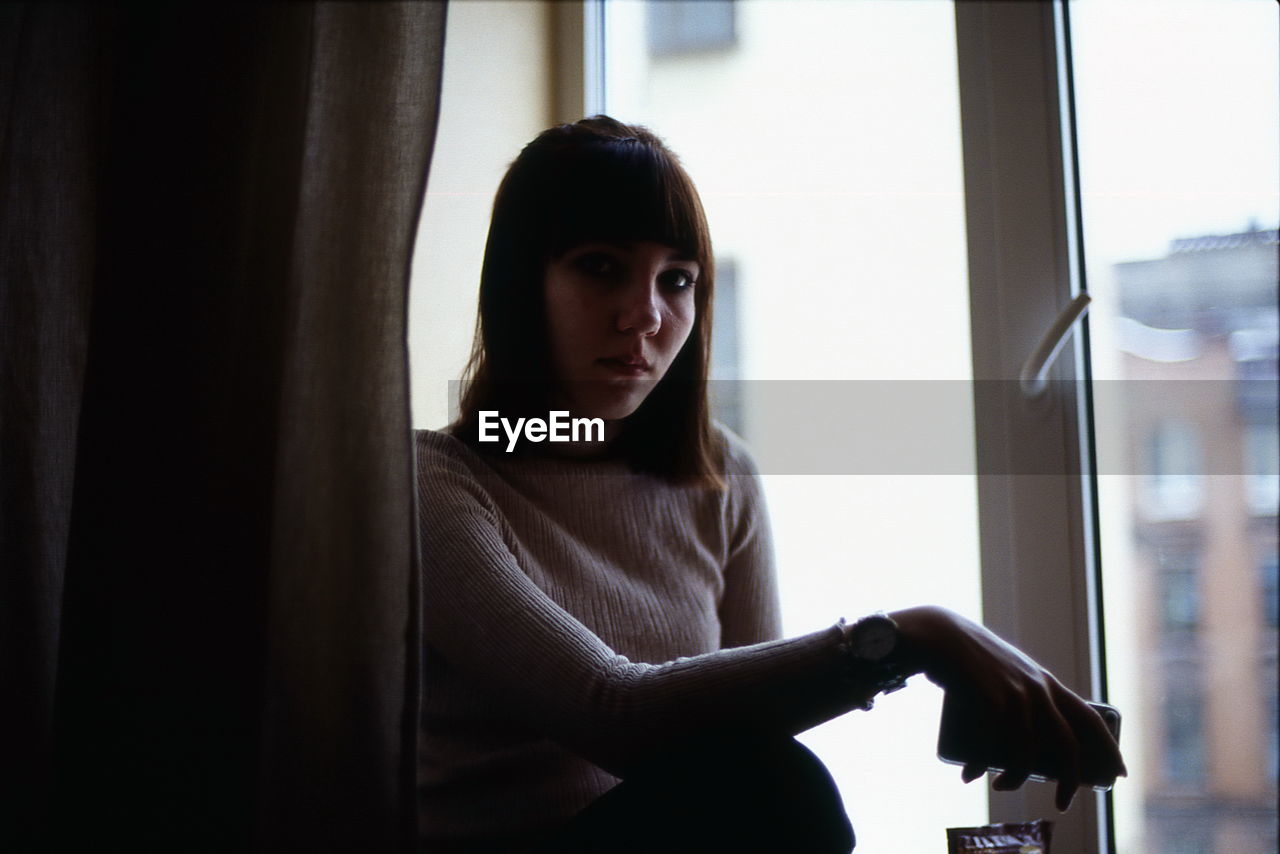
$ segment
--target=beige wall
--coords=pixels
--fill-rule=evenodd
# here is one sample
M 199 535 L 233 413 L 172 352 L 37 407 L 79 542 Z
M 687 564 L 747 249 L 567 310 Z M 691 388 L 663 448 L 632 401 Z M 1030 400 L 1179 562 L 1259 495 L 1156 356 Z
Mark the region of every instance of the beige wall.
M 477 287 L 493 195 L 505 169 L 526 142 L 551 123 L 553 112 L 553 4 L 520 0 L 451 0 L 448 12 L 440 121 L 415 254 L 411 289 L 409 339 L 411 359 L 413 420 L 415 427 L 441 427 L 447 422 L 449 381 L 458 379 L 469 352 L 474 329 Z

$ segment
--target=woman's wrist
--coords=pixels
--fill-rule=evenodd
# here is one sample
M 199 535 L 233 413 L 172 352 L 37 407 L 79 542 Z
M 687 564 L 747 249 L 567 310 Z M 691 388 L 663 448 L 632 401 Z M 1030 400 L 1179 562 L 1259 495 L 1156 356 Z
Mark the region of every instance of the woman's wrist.
M 949 609 L 932 605 L 923 605 L 894 611 L 884 615 L 896 625 L 897 640 L 892 653 L 879 665 L 872 667 L 860 662 L 854 652 L 853 634 L 859 623 L 842 625 L 850 680 L 878 692 L 878 684 L 898 684 L 914 674 L 923 673 L 929 680 L 945 689 L 970 684 L 974 678 L 974 665 L 998 656 L 1012 661 L 1014 657 L 1038 671 L 1038 666 L 980 625 Z
M 908 677 L 919 671 L 905 668 L 900 653 L 903 646 L 897 625 L 889 615 L 882 611 L 862 618 L 850 625 L 841 619 L 839 626 L 843 634 L 842 647 L 845 666 L 845 678 L 862 698 L 861 709 L 866 710 L 872 708 L 875 695 L 893 692 L 905 686 Z
M 942 651 L 956 640 L 959 614 L 938 606 L 926 605 L 903 609 L 888 613 L 899 628 L 901 665 L 909 674 L 924 673 L 933 683 L 942 684 L 945 679 L 947 669 Z

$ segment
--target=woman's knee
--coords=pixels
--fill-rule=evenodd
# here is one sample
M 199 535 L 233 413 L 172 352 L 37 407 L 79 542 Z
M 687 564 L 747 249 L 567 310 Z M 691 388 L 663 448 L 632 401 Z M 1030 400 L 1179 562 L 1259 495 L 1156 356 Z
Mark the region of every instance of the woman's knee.
M 723 850 L 817 854 L 846 854 L 854 848 L 855 838 L 838 789 L 827 767 L 807 748 L 790 737 L 743 737 L 717 740 L 686 758 L 683 784 L 690 787 L 689 801 L 699 800 L 703 802 L 702 818 L 717 817 L 702 825 L 728 835 L 734 847 Z
M 846 854 L 855 846 L 855 837 L 838 788 L 828 769 L 812 751 L 791 737 L 761 743 L 747 750 L 742 760 L 750 765 L 742 779 L 755 793 L 744 798 L 761 816 L 759 829 L 765 838 L 780 844 L 789 842 L 795 845 L 762 850 L 787 850 Z
M 789 737 L 777 738 L 723 733 L 668 751 L 639 769 L 580 815 L 551 851 L 664 851 L 668 854 L 730 852 L 737 854 L 849 854 L 856 841 L 837 786 L 823 763 L 808 749 Z M 607 847 L 597 847 L 601 839 L 609 841 Z

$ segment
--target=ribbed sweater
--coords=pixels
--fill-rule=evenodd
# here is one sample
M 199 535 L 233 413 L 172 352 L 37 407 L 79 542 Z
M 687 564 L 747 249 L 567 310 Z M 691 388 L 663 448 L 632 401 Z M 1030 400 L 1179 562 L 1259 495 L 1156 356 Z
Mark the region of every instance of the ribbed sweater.
M 760 731 L 796 733 L 859 705 L 866 695 L 844 680 L 843 633 L 838 626 L 780 641 L 778 603 L 769 526 L 754 465 L 740 441 L 724 430 L 726 490 L 674 485 L 656 476 L 633 473 L 623 461 L 480 454 L 446 432 L 420 431 L 416 443 L 423 585 L 424 679 L 418 770 L 420 833 L 428 852 L 520 850 L 612 787 L 639 761 L 681 738 L 728 726 Z

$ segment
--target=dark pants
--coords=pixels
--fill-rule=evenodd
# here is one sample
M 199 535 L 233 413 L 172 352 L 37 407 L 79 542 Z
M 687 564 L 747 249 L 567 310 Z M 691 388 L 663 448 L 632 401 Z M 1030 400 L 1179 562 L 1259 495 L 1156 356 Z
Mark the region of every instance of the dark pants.
M 538 848 L 538 854 L 633 854 L 681 854 L 717 854 L 849 854 L 856 840 L 837 789 L 827 769 L 815 755 L 792 738 L 773 739 L 721 739 L 666 754 L 631 774 L 619 785 L 587 807 L 561 831 Z

